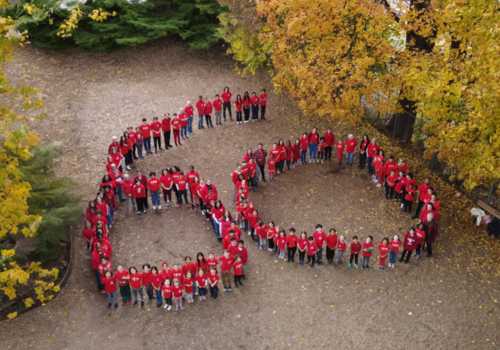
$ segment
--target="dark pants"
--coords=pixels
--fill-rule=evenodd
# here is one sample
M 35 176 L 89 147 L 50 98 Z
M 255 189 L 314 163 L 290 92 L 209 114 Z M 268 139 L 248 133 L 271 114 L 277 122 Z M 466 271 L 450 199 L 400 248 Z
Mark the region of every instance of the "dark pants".
M 260 172 L 262 177 L 262 180 L 265 181 L 265 165 L 259 165 Z
M 155 151 L 156 153 L 158 149 L 161 149 L 161 136 L 157 136 L 153 138 L 154 140 L 154 145 Z
M 149 285 L 145 286 L 146 293 L 149 299 L 149 300 L 153 300 L 154 295 L 152 285 Z
M 364 153 L 360 153 L 359 156 L 359 167 L 362 169 L 364 169 L 366 163 L 367 157 L 366 152 Z
M 130 302 L 131 300 L 131 292 L 130 285 L 128 284 L 124 286 L 119 286 L 120 292 L 122 299 L 123 302 Z
M 101 275 L 99 270 L 95 270 L 97 281 L 97 287 L 99 291 L 105 290 L 104 289 L 105 287 L 103 283 L 102 285 L 101 279 Z
M 332 150 L 332 146 L 326 146 L 325 149 L 325 160 L 327 160 L 331 161 Z
M 165 149 L 169 149 L 168 148 L 170 145 L 170 139 L 171 131 L 164 131 L 163 133 L 164 135 Z
M 330 249 L 327 245 L 326 252 L 326 257 L 327 261 L 328 261 L 332 262 L 334 259 L 335 255 L 335 251 L 334 249 Z
M 241 111 L 237 111 L 236 114 L 237 123 L 238 122 L 242 122 L 242 113 Z
M 373 173 L 373 166 L 372 168 L 373 159 L 372 157 L 368 157 L 368 172 L 371 176 Z
M 351 254 L 350 257 L 350 264 L 352 264 L 354 258 L 355 261 L 355 264 L 358 264 L 358 255 L 360 254 Z
M 317 258 L 317 263 L 320 264 L 322 263 L 323 247 L 319 247 L 319 248 L 316 254 Z
M 143 212 L 145 208 L 144 207 L 144 202 L 146 198 L 138 197 L 139 198 L 135 198 L 137 206 L 137 208 L 139 212 Z
M 237 288 L 239 282 L 240 285 L 242 285 L 241 278 L 242 280 L 242 275 L 236 276 L 238 275 L 234 275 L 234 283 Z
M 392 187 L 386 186 L 386 199 L 391 199 L 391 201 L 394 193 L 394 188 Z
M 420 255 L 423 248 L 423 245 L 419 244 L 418 243 L 416 250 L 416 254 L 419 255 Z
M 180 190 L 182 191 L 178 191 L 177 196 L 177 204 L 182 204 L 182 197 L 184 197 L 185 203 L 188 204 L 187 194 L 187 190 Z
M 151 137 L 146 137 L 148 138 L 143 138 L 143 141 L 146 155 L 149 152 L 151 152 Z
M 205 116 L 207 127 L 211 127 L 213 128 L 212 120 L 211 119 L 211 115 L 207 115 L 209 114 L 205 115 Z
M 266 108 L 265 104 L 263 107 L 261 104 L 261 119 L 265 119 L 265 114 Z
M 427 244 L 427 256 L 429 256 L 429 257 L 433 255 L 432 248 L 432 244 L 428 243 Z
M 404 262 L 409 262 L 412 252 L 412 251 L 407 250 L 403 250 L 402 257 L 401 255 L 400 262 L 404 260 L 406 261 Z M 406 255 L 406 260 L 405 258 Z
M 279 172 L 283 172 L 284 168 L 284 162 L 285 162 L 284 160 L 280 160 L 277 165 L 279 167 L 277 167 Z
M 288 247 L 287 250 L 288 248 L 288 261 L 290 261 L 294 262 L 294 258 L 297 248 L 298 247 L 294 247 L 292 248 Z
M 199 297 L 200 296 L 205 296 L 207 292 L 207 291 L 206 287 L 202 287 L 198 288 Z
M 307 264 L 308 264 L 312 261 L 311 267 L 313 267 L 315 263 L 316 257 L 315 255 L 308 255 L 308 257 Z
M 404 212 L 406 212 L 408 208 L 408 213 L 411 213 L 412 207 L 412 201 L 406 200 L 404 200 Z
M 133 164 L 133 160 L 132 151 L 130 150 L 125 154 L 123 155 L 125 159 L 125 165 L 129 165 Z
M 300 251 L 299 249 L 299 261 L 303 262 L 305 258 L 305 255 L 306 251 Z
M 170 298 L 165 298 L 165 301 L 167 305 L 172 306 L 172 296 L 168 297 Z
M 231 103 L 229 102 L 223 102 L 223 113 L 224 121 L 226 121 L 226 110 L 228 110 L 230 119 L 232 120 Z
M 257 105 L 251 105 L 252 115 L 252 120 L 258 120 L 258 116 L 259 106 Z
M 250 107 L 246 108 L 245 106 L 243 109 L 243 110 L 245 121 L 248 121 L 249 120 L 250 112 Z
M 415 214 L 414 214 L 413 218 L 415 218 L 419 217 L 420 212 L 423 207 L 425 203 L 419 200 L 418 199 L 418 203 Z
M 137 147 L 135 143 L 132 147 L 132 153 L 133 159 L 138 159 L 136 151 Z
M 217 299 L 218 295 L 218 287 L 217 285 L 213 287 L 211 286 L 209 287 L 210 293 L 210 297 L 216 299 Z
M 161 290 L 156 290 L 154 291 L 155 293 L 157 305 L 161 306 L 163 302 Z

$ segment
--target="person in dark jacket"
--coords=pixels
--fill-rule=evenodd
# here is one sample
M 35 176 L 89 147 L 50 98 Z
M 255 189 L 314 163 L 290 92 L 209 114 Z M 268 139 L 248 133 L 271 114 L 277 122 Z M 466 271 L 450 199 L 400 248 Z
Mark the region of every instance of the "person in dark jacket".
M 263 148 L 263 144 L 261 143 L 260 143 L 257 148 L 254 152 L 255 163 L 256 163 L 258 167 L 258 171 L 259 169 L 262 176 L 262 181 L 265 182 L 265 169 L 266 163 L 267 151 Z M 259 178 L 259 174 L 257 174 L 256 176 L 257 180 Z
M 432 245 L 435 241 L 437 237 L 438 233 L 438 226 L 436 222 L 434 220 L 434 214 L 430 213 L 427 216 L 427 217 L 425 222 L 423 222 L 426 233 L 427 255 L 427 257 L 431 257 L 433 253 L 432 252 Z

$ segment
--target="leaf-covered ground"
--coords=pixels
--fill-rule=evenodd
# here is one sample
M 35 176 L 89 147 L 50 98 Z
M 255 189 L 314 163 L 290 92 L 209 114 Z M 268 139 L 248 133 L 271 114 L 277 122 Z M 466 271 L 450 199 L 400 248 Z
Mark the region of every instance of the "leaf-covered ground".
M 437 178 L 433 178 L 442 206 L 440 213 L 440 234 L 434 256 L 383 271 L 326 266 L 309 269 L 286 262 L 259 250 L 244 236 L 250 254 L 244 286 L 231 293 L 222 293 L 218 301 L 194 302 L 182 312 L 126 307 L 108 312 L 106 298 L 97 292 L 88 254 L 80 241 L 75 269 L 68 284 L 54 301 L 1 325 L 0 348 L 73 349 L 162 347 L 167 348 L 322 348 L 334 346 L 364 348 L 400 348 L 409 346 L 416 349 L 497 348 L 499 343 L 498 245 L 484 235 L 484 229 L 471 224 L 469 202 Z M 119 134 L 126 126 L 139 124 L 140 118 L 174 112 L 201 94 L 212 96 L 228 84 L 233 92 L 272 90 L 265 76 L 242 79 L 233 71 L 231 61 L 219 50 L 193 53 L 177 42 L 161 41 L 154 44 L 106 55 L 81 53 L 44 52 L 32 48 L 20 52 L 7 70 L 14 83 L 39 87 L 44 95 L 48 119 L 32 123 L 46 142 L 58 141 L 63 144 L 57 172 L 79 180 L 83 203 L 91 199 L 101 178 L 110 137 Z M 340 167 L 333 163 L 311 164 L 278 175 L 275 182 L 262 184 L 251 196 L 263 218 L 286 228 L 305 229 L 310 235 L 318 222 L 327 230 L 332 227 L 348 237 L 373 235 L 376 242 L 395 233 L 404 234 L 413 221 L 394 204 L 386 201 L 366 173 L 355 168 Z M 245 124 L 227 123 L 213 130 L 198 131 L 182 146 L 137 162 L 137 167 L 146 171 L 177 165 L 184 169 L 193 163 L 202 176 L 215 182 L 225 206 L 234 211 L 229 199 L 231 191 L 230 175 L 246 150 L 262 141 L 267 149 L 280 138 L 292 140 L 316 124 L 322 132 L 328 123 L 337 135 L 374 136 L 376 132 L 364 126 L 341 125 L 307 118 L 300 115 L 289 98 L 270 93 L 268 121 Z M 198 251 L 222 253 L 205 218 L 191 210 L 171 208 L 160 213 L 126 217 L 121 209 L 111 237 L 114 250 L 113 262 L 139 266 L 145 263 L 182 262 L 184 255 L 195 256 Z M 420 160 L 396 147 L 390 150 L 385 140 L 382 147 L 397 157 L 403 156 L 416 174 L 419 183 L 427 173 Z M 375 252 L 371 263 L 372 269 L 379 263 Z

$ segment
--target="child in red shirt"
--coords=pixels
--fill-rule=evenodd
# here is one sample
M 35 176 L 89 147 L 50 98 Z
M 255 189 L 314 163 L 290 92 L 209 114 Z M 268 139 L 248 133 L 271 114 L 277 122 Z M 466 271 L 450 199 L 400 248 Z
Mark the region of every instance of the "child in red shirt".
M 176 312 L 177 310 L 178 312 L 179 306 L 182 311 L 184 309 L 182 305 L 183 290 L 184 288 L 179 279 L 175 278 L 174 277 L 173 282 L 172 290 L 176 306 Z
M 404 238 L 403 245 L 403 250 L 402 257 L 398 260 L 401 262 L 404 260 L 405 263 L 409 263 L 409 260 L 411 256 L 411 254 L 417 247 L 418 243 L 418 239 L 415 233 L 415 228 L 413 227 L 412 226 L 405 236 Z M 406 255 L 406 260 L 405 258 Z
M 246 247 L 244 247 L 244 242 L 241 238 L 238 242 L 238 248 L 236 249 L 236 253 L 240 255 L 242 258 L 243 268 L 242 275 L 242 279 L 245 280 L 246 266 L 246 265 L 248 261 L 248 253 Z
M 271 252 L 274 250 L 274 241 L 275 235 L 278 235 L 278 231 L 276 229 L 273 221 L 270 221 L 267 226 L 267 236 L 266 238 L 268 242 L 268 251 Z
M 271 152 L 270 157 L 267 162 L 268 166 L 268 175 L 269 181 L 274 181 L 274 175 L 276 168 L 276 161 L 274 156 Z
M 336 144 L 336 146 L 338 157 L 338 164 L 341 165 L 343 156 L 344 148 L 345 150 L 345 145 L 340 137 L 339 140 Z
M 326 250 L 326 254 L 327 264 L 331 264 L 334 265 L 334 262 L 335 252 L 337 249 L 337 237 L 336 230 L 332 228 L 326 238 L 326 246 L 327 246 Z
M 396 182 L 398 179 L 396 176 L 396 172 L 393 170 L 390 175 L 386 178 L 386 200 L 392 199 L 394 193 L 395 185 L 396 187 Z M 390 191 L 390 195 L 388 197 L 388 195 Z
M 279 254 L 279 258 L 286 260 L 285 254 L 286 242 L 286 234 L 284 230 L 282 228 L 279 233 L 279 236 L 277 240 L 278 248 L 280 252 Z
M 345 241 L 345 238 L 342 234 L 339 238 L 338 243 L 338 260 L 337 264 L 338 266 L 342 265 L 343 261 L 342 262 L 343 255 L 345 251 L 347 245 Z
M 170 281 L 171 280 L 167 279 L 164 282 L 164 284 L 161 289 L 163 296 L 165 299 L 165 304 L 164 308 L 168 310 L 169 312 L 172 308 L 172 286 L 170 285 Z
M 390 247 L 388 238 L 384 238 L 382 242 L 378 245 L 378 248 L 380 252 L 379 261 L 379 270 L 383 270 L 384 268 L 385 262 L 387 257 L 389 253 Z
M 199 267 L 198 272 L 198 273 L 196 277 L 196 283 L 198 290 L 199 296 L 199 301 L 206 300 L 207 282 L 208 278 L 205 274 L 204 269 Z
M 378 182 L 376 186 L 380 188 L 382 186 L 384 178 L 383 174 L 385 171 L 385 163 L 383 159 L 381 159 L 380 161 L 379 159 L 378 165 L 374 168 L 377 169 L 377 177 L 376 181 Z
M 234 273 L 234 283 L 236 288 L 238 288 L 238 282 L 241 286 L 243 285 L 241 281 L 242 276 L 243 272 L 243 266 L 242 259 L 240 254 L 235 255 L 235 259 L 232 263 L 232 265 Z
M 194 302 L 193 297 L 193 288 L 195 281 L 193 277 L 193 273 L 189 269 L 186 274 L 186 276 L 183 280 L 182 283 L 185 288 L 186 292 L 186 298 L 188 303 L 190 303 Z
M 389 258 L 389 267 L 394 268 L 399 248 L 401 244 L 401 242 L 399 239 L 399 235 L 395 234 L 393 238 L 389 243 L 390 247 Z
M 114 303 L 114 307 L 118 309 L 117 297 L 116 278 L 109 269 L 105 273 L 104 277 L 102 279 L 102 283 L 104 284 L 105 288 L 108 298 L 108 308 L 111 308 L 113 301 Z
M 417 260 L 420 258 L 420 254 L 425 244 L 426 230 L 425 232 L 424 223 L 419 223 L 415 232 L 415 233 L 417 237 L 417 246 L 416 251 L 417 252 L 412 255 L 415 255 Z
M 355 261 L 355 267 L 358 268 L 359 268 L 358 261 L 358 257 L 361 250 L 361 244 L 360 244 L 357 236 L 355 236 L 353 237 L 353 241 L 351 244 L 350 249 L 351 251 L 350 262 L 348 266 L 349 268 L 352 267 L 353 258 Z
M 306 160 L 307 152 L 309 145 L 308 133 L 304 133 L 302 138 L 300 139 L 301 149 L 300 160 L 301 158 L 301 165 L 303 165 L 307 164 Z
M 303 163 L 300 162 L 299 164 L 298 162 L 300 158 L 300 140 L 296 138 L 295 143 L 292 147 L 292 165 L 294 168 L 299 165 Z
M 285 147 L 285 158 L 287 166 L 287 170 L 290 170 L 290 166 L 292 157 L 292 146 L 290 141 L 287 141 Z
M 408 209 L 408 213 L 411 214 L 413 199 L 414 201 L 415 191 L 414 186 L 411 182 L 409 185 L 409 187 L 404 198 L 404 204 L 403 202 L 404 208 L 403 206 L 404 210 L 402 210 L 406 213 Z
M 301 234 L 300 238 L 298 238 L 297 242 L 299 250 L 299 266 L 303 266 L 304 264 L 304 260 L 308 242 L 307 235 L 308 234 L 304 231 L 302 231 Z
M 325 141 L 324 137 L 321 137 L 318 146 L 318 162 L 324 163 L 325 147 Z
M 315 263 L 316 254 L 319 249 L 315 242 L 313 237 L 312 236 L 308 238 L 307 252 L 308 254 L 308 260 L 306 264 L 310 264 L 312 259 L 312 264 L 311 264 L 310 268 L 313 268 Z
M 128 302 L 129 306 L 130 305 L 132 304 L 131 299 L 131 291 L 129 283 L 130 276 L 128 271 L 124 269 L 122 265 L 118 265 L 117 270 L 115 274 L 120 291 L 121 297 L 122 297 L 122 301 L 121 305 L 123 306 Z
M 373 246 L 373 238 L 372 236 L 368 236 L 363 244 L 363 254 L 362 265 L 362 269 L 369 269 L 369 262 L 372 254 Z
M 295 232 L 296 232 L 294 228 L 289 229 L 289 234 L 286 238 L 288 254 L 288 262 L 294 262 L 294 257 L 296 252 L 297 246 L 296 248 L 297 242 L 297 237 Z
M 162 278 L 156 266 L 152 266 L 151 269 L 151 274 L 150 278 L 151 286 L 152 287 L 155 294 L 157 303 L 157 307 L 161 307 L 162 303 L 163 303 L 162 298 L 161 288 L 162 286 Z
M 217 269 L 215 265 L 210 268 L 210 272 L 208 275 L 209 283 L 210 297 L 214 299 L 215 301 L 218 297 L 218 285 L 219 277 L 217 273 Z

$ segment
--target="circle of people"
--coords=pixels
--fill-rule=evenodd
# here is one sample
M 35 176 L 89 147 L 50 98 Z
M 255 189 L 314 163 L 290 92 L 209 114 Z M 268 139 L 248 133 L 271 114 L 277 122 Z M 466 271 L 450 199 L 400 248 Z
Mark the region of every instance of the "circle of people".
M 245 278 L 248 255 L 242 236 L 244 230 L 261 250 L 279 254 L 279 258 L 294 263 L 297 250 L 299 254 L 298 266 L 323 264 L 323 251 L 326 250 L 327 265 L 342 266 L 345 251 L 349 245 L 350 254 L 348 267 L 358 267 L 358 256 L 362 254 L 361 269 L 368 269 L 374 247 L 373 236 L 367 236 L 362 244 L 358 236 L 353 236 L 349 244 L 345 235 L 338 236 L 334 228 L 325 233 L 321 224 L 316 225 L 314 233 L 309 237 L 304 230 L 298 235 L 293 227 L 287 232 L 272 221 L 265 223 L 249 197 L 261 181 L 266 183 L 266 166 L 269 181 L 274 181 L 274 176 L 307 164 L 307 155 L 309 151 L 309 163 L 331 162 L 332 150 L 336 149 L 340 167 L 345 156 L 346 164 L 352 166 L 355 153 L 359 150 L 359 169 L 367 168 L 376 186 L 384 188 L 386 200 L 400 203 L 401 211 L 411 213 L 413 200 L 417 196 L 418 204 L 412 219 L 421 219 L 416 227 L 411 227 L 402 241 L 396 233 L 391 240 L 384 238 L 377 247 L 379 251 L 379 270 L 383 270 L 389 256 L 388 266 L 394 269 L 400 245 L 404 246 L 399 262 L 409 263 L 411 255 L 418 260 L 425 246 L 428 258 L 432 256 L 432 246 L 438 234 L 437 220 L 440 206 L 435 190 L 428 178 L 417 188 L 409 167 L 401 158 L 397 164 L 391 155 L 388 160 L 374 137 L 371 141 L 366 133 L 360 143 L 350 134 L 345 142 L 340 138 L 336 143 L 334 134 L 329 128 L 321 137 L 316 127 L 293 142 L 280 139 L 268 152 L 261 143 L 254 151 L 250 147 L 232 175 L 233 190 L 232 197 L 236 207 L 234 217 L 218 198 L 217 188 L 210 180 L 202 178 L 192 165 L 185 174 L 178 166 L 163 169 L 159 177 L 154 171 L 149 173 L 149 180 L 139 169 L 132 180 L 129 174 L 123 174 L 122 159 L 128 171 L 134 164 L 134 160 L 143 159 L 142 148 L 147 156 L 172 147 L 170 143 L 170 126 L 174 132 L 174 143 L 181 146 L 177 127 L 186 128 L 180 137 L 186 140 L 191 133 L 189 119 L 182 125 L 178 119 L 193 118 L 189 101 L 186 108 L 181 108 L 180 116 L 165 114 L 161 124 L 155 116 L 151 125 L 144 119 L 138 128 L 128 127 L 120 138 L 114 137 L 108 148 L 107 172 L 102 178 L 96 198 L 89 202 L 86 212 L 86 221 L 82 234 L 91 253 L 91 260 L 96 276 L 98 290 L 108 295 L 108 308 L 118 307 L 117 292 L 119 288 L 123 306 L 131 304 L 145 306 L 144 290 L 148 298 L 148 305 L 155 299 L 157 306 L 171 311 L 175 300 L 176 310 L 183 309 L 183 301 L 194 303 L 194 296 L 199 295 L 200 302 L 206 300 L 207 288 L 213 301 L 218 298 L 220 279 L 225 291 L 232 291 L 232 282 L 237 288 Z M 113 273 L 112 250 L 109 235 L 118 206 L 116 201 L 125 202 L 126 212 L 135 211 L 139 216 L 148 213 L 150 197 L 153 211 L 174 206 L 172 191 L 175 195 L 177 209 L 183 205 L 200 213 L 210 222 L 218 241 L 223 244 L 223 255 L 216 257 L 212 251 L 206 256 L 199 251 L 194 262 L 187 255 L 183 265 L 176 263 L 171 268 L 167 262 L 162 262 L 160 267 L 145 263 L 140 271 L 134 266 L 125 269 L 120 263 Z M 213 103 L 216 113 L 216 124 L 222 124 L 221 105 L 226 119 L 226 109 L 231 120 L 231 94 L 227 86 L 221 95 L 222 103 L 218 105 L 219 94 Z M 204 107 L 202 114 L 197 103 L 200 121 L 199 129 L 203 128 L 203 114 L 209 126 L 211 110 Z M 261 105 L 261 119 L 264 119 L 267 96 L 263 89 L 259 101 Z M 236 99 L 237 123 L 241 122 L 241 112 Z M 159 130 L 163 131 L 165 149 L 161 148 L 161 134 Z M 156 152 L 151 151 L 151 130 Z M 207 104 L 200 96 L 199 103 Z M 258 107 L 254 116 L 257 121 Z

